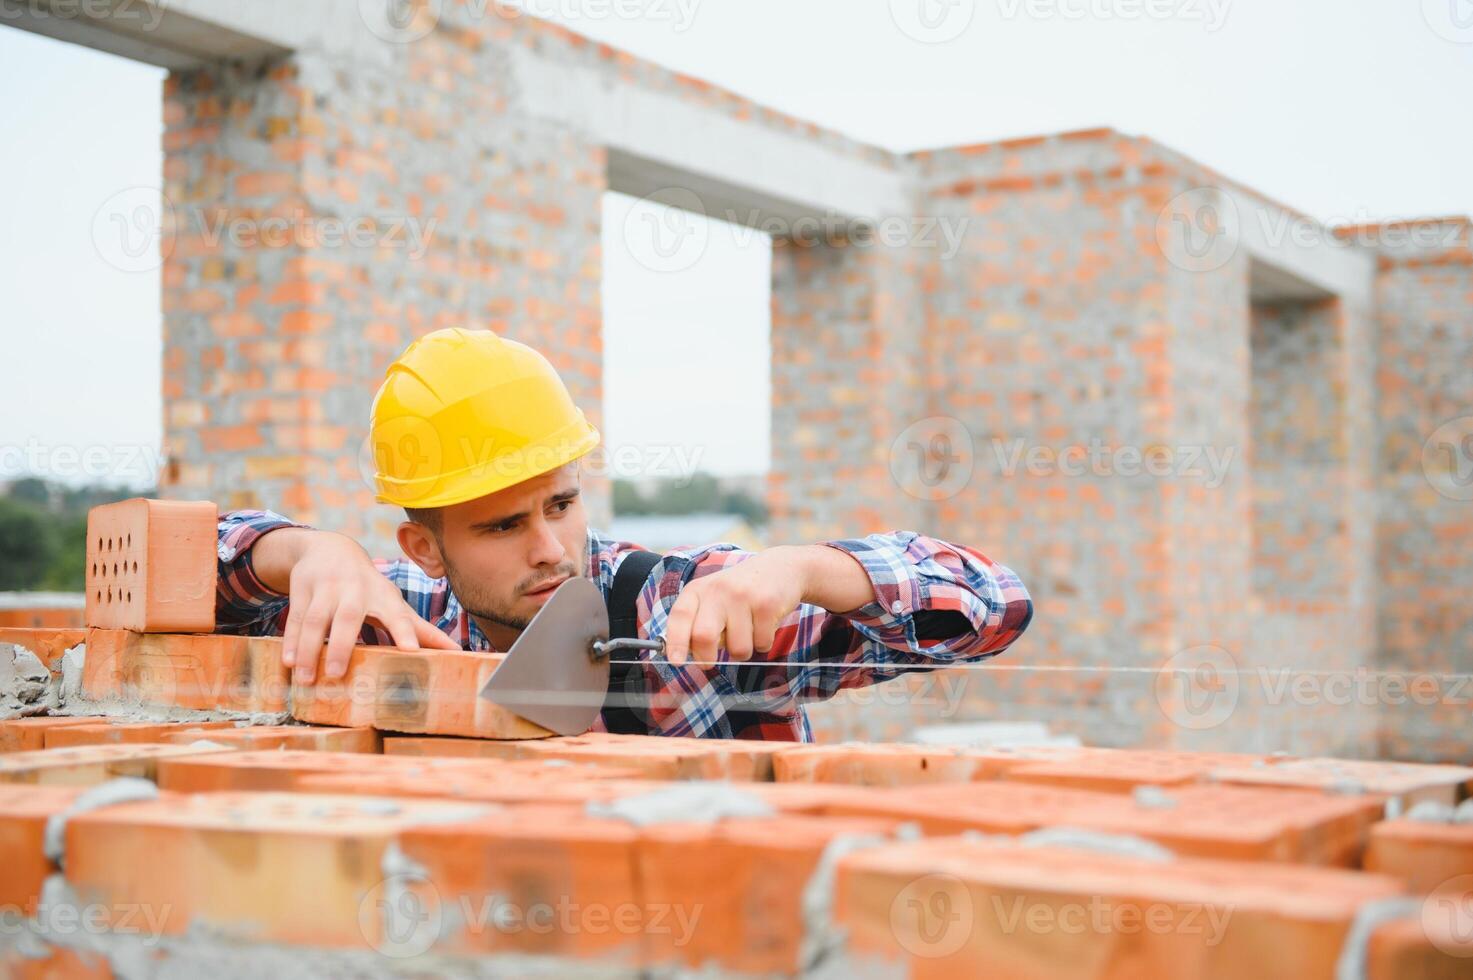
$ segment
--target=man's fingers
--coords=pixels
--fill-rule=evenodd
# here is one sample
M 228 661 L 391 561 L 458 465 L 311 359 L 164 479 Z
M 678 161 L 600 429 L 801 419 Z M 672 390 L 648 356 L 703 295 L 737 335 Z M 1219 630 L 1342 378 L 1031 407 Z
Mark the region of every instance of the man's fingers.
M 691 630 L 700 602 L 698 593 L 688 588 L 680 593 L 671 609 L 667 622 L 665 633 L 665 656 L 672 665 L 681 666 L 687 661 L 690 650 Z
M 319 592 L 309 605 L 302 619 L 295 649 L 293 680 L 298 683 L 308 684 L 312 682 L 316 672 L 316 667 L 332 616 L 331 601 Z
M 772 648 L 775 642 L 775 636 L 780 620 L 760 613 L 755 613 L 753 635 L 752 639 L 754 653 L 759 654 L 767 654 Z
M 418 639 L 415 625 L 409 614 L 379 619 L 380 624 L 389 632 L 395 646 L 402 650 L 417 650 L 421 648 Z
M 728 610 L 725 627 L 725 644 L 731 660 L 736 661 L 746 661 L 751 659 L 753 648 L 753 625 L 751 611 L 744 604 Z
M 460 650 L 462 646 L 437 627 L 415 614 L 411 612 L 411 619 L 412 627 L 422 649 Z
M 323 673 L 324 677 L 331 679 L 339 678 L 346 673 L 347 664 L 353 648 L 359 641 L 364 619 L 362 608 L 355 604 L 340 604 L 333 618 Z
M 715 597 L 706 596 L 697 611 L 690 633 L 690 650 L 693 657 L 700 660 L 715 661 L 723 632 L 727 624 L 727 614 L 725 604 Z
M 283 646 L 282 655 L 283 665 L 289 668 L 293 667 L 295 662 L 295 652 L 300 644 L 300 634 L 307 610 L 310 605 L 310 594 L 303 590 L 297 590 L 303 594 L 290 596 L 288 614 L 283 633 Z

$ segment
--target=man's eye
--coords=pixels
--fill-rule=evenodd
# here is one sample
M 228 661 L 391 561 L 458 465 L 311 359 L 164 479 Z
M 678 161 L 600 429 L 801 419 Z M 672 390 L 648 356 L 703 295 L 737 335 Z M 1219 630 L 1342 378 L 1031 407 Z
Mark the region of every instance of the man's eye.
M 554 505 L 559 513 L 566 512 L 572 505 L 571 499 L 558 502 Z

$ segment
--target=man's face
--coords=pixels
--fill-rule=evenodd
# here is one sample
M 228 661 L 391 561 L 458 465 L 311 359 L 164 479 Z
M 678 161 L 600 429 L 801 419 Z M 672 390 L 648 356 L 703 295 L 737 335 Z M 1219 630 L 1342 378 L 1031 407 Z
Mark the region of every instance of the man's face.
M 441 509 L 440 552 L 452 590 L 470 615 L 516 630 L 523 629 L 564 579 L 587 574 L 587 517 L 581 501 L 577 463 L 573 463 L 482 498 Z

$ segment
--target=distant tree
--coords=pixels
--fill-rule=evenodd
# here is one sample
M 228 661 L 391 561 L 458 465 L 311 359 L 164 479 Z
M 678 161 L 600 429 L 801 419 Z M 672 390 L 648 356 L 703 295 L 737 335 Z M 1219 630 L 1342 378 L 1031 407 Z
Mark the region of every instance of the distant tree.
M 0 500 L 0 591 L 62 590 L 78 591 L 84 588 L 85 545 L 87 514 L 92 507 L 136 496 L 156 496 L 156 488 L 142 491 L 102 485 L 72 487 L 50 483 L 32 476 L 15 480 Z
M 34 505 L 7 497 L 0 499 L 0 591 L 27 591 L 40 589 L 58 548 L 53 518 Z
M 53 501 L 52 488 L 43 480 L 33 477 L 25 477 L 16 480 L 11 485 L 7 495 L 11 500 L 32 505 L 43 508 L 51 508 Z
M 85 588 L 85 580 L 87 517 L 84 513 L 79 516 L 72 516 L 56 523 L 55 528 L 56 545 L 54 555 L 42 579 L 41 586 L 48 590 L 77 592 Z
M 746 493 L 734 490 L 723 490 L 719 479 L 708 473 L 698 473 L 688 478 L 672 478 L 659 481 L 648 494 L 642 493 L 636 485 L 627 481 L 615 480 L 613 487 L 614 513 L 621 515 L 680 515 L 696 513 L 727 513 L 739 515 L 751 525 L 764 525 L 769 516 L 765 504 Z

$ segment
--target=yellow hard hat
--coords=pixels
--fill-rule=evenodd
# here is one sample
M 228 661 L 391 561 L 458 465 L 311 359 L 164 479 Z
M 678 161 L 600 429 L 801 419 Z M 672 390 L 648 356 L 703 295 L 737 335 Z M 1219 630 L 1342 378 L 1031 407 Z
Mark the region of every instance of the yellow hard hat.
M 601 436 L 575 405 L 561 378 L 544 356 L 531 348 L 488 331 L 454 328 L 435 331 L 413 342 L 389 368 L 371 409 L 370 433 L 378 501 L 404 507 L 435 508 L 475 499 L 547 472 L 583 456 L 598 445 Z

